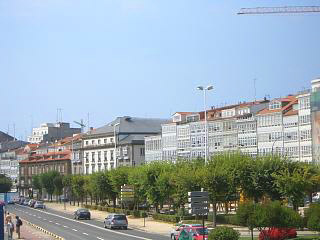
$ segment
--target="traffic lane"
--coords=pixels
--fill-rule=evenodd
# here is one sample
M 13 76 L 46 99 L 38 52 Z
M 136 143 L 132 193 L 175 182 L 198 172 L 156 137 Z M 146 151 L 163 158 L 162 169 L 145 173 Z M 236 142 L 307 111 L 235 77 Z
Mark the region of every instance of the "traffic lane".
M 157 234 L 149 233 L 142 231 L 137 230 L 130 228 L 130 218 L 129 220 L 129 226 L 128 230 L 116 230 L 114 231 L 128 233 L 137 236 L 147 238 L 155 240 L 167 240 L 169 236 L 165 236 Z M 55 214 L 61 216 L 72 219 L 74 219 L 74 215 L 69 213 L 65 213 L 60 211 L 55 210 L 51 208 L 47 208 L 46 210 L 47 212 Z M 82 222 L 91 222 L 89 223 L 98 227 L 103 227 L 104 226 L 103 221 L 95 219 L 91 219 L 90 221 L 86 220 L 79 220 Z M 106 215 L 107 217 L 107 212 Z
M 64 232 L 61 228 L 61 225 L 55 224 L 56 222 L 40 216 L 40 215 L 34 213 L 30 213 L 30 212 L 23 208 L 21 209 L 14 207 L 9 207 L 11 208 L 7 208 L 10 212 L 15 214 L 22 218 L 23 219 L 45 229 L 50 232 L 58 235 L 65 238 L 66 239 L 71 239 L 88 240 L 88 238 L 84 237 L 83 239 L 82 236 L 77 236 L 80 234 L 69 231 Z
M 128 230 L 120 231 L 116 230 L 116 231 L 103 228 L 103 223 L 98 221 L 86 220 L 82 221 L 74 220 L 73 215 L 67 214 L 69 217 L 62 216 L 60 211 L 59 214 L 56 214 L 51 211 L 50 212 L 46 212 L 27 207 L 21 206 L 16 206 L 21 210 L 26 211 L 32 215 L 37 215 L 36 212 L 43 214 L 49 218 L 48 216 L 50 216 L 51 221 L 55 220 L 56 221 L 61 221 L 65 224 L 70 224 L 70 221 L 73 227 L 75 222 L 79 226 L 88 226 L 84 228 L 87 233 L 91 232 L 90 235 L 99 233 L 98 239 L 107 239 L 117 239 L 126 240 L 141 239 L 162 240 L 167 239 L 167 237 L 159 235 L 145 233 L 140 231 Z M 94 225 L 93 221 L 94 222 L 98 225 Z
M 30 221 L 44 228 L 49 231 L 54 233 L 66 239 L 92 239 L 109 240 L 114 239 L 118 240 L 122 239 L 129 240 L 135 239 L 134 238 L 125 236 L 119 236 L 119 234 L 110 234 L 103 230 L 105 229 L 99 229 L 87 227 L 84 223 L 80 224 L 78 221 L 66 219 L 60 217 L 49 215 L 48 217 L 48 213 L 41 211 L 33 210 L 35 209 L 20 206 L 20 208 L 17 208 L 16 211 L 22 212 L 21 217 L 25 216 L 27 217 L 31 217 Z M 57 224 L 59 228 L 53 228 L 55 229 L 50 228 L 51 225 L 56 226 Z M 42 222 L 36 221 L 33 219 L 42 219 Z M 42 223 L 45 222 L 50 225 L 43 226 Z
M 57 224 L 59 219 L 55 219 L 49 220 L 49 218 L 41 217 L 41 215 L 35 214 L 33 211 L 32 213 L 26 209 L 22 209 L 11 207 L 12 208 L 8 208 L 8 211 L 17 215 L 29 222 L 34 224 L 48 231 L 66 239 L 72 239 L 87 240 L 91 239 L 85 235 L 83 236 L 80 234 L 81 230 L 73 231 L 71 227 L 69 232 L 62 228 L 65 225 L 59 224 L 61 223 Z

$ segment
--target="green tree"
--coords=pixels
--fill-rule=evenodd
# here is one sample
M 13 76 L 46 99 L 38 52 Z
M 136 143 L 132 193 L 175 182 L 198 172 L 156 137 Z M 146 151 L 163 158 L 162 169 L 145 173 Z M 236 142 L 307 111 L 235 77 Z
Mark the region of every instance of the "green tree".
M 33 176 L 32 177 L 32 185 L 33 189 L 36 189 L 40 192 L 37 195 L 37 199 L 39 199 L 39 196 L 42 196 L 42 189 L 43 187 L 41 181 L 40 175 L 35 175 Z
M 41 174 L 40 176 L 40 180 L 41 184 L 46 190 L 49 196 L 50 200 L 51 202 L 52 200 L 52 196 L 54 192 L 55 188 L 54 181 L 55 177 L 59 175 L 59 172 L 55 171 L 49 171 L 49 172 Z
M 288 165 L 287 169 L 272 174 L 275 179 L 275 184 L 278 188 L 281 193 L 288 198 L 290 202 L 292 202 L 294 210 L 298 211 L 298 206 L 303 202 L 305 194 L 308 190 L 312 188 L 313 184 L 312 178 L 313 176 L 313 172 L 311 167 L 303 164 L 297 163 L 292 163 Z
M 58 196 L 62 195 L 63 193 L 63 176 L 59 174 L 60 175 L 56 175 L 53 180 L 54 186 L 54 193 L 56 194 L 57 198 L 58 201 Z
M 74 175 L 72 178 L 72 189 L 75 196 L 77 197 L 78 205 L 79 206 L 80 199 L 83 204 L 83 199 L 85 191 L 84 190 L 85 179 L 84 176 L 78 175 Z
M 108 193 L 110 199 L 112 199 L 114 207 L 116 206 L 116 198 L 120 196 L 121 188 L 124 184 L 128 184 L 128 177 L 129 171 L 133 168 L 125 167 L 118 167 L 120 168 L 113 169 L 107 172 L 108 177 L 110 180 L 112 187 L 112 191 L 111 189 Z
M 0 191 L 1 193 L 5 193 L 10 191 L 12 186 L 12 183 L 11 179 L 3 174 L 0 174 Z

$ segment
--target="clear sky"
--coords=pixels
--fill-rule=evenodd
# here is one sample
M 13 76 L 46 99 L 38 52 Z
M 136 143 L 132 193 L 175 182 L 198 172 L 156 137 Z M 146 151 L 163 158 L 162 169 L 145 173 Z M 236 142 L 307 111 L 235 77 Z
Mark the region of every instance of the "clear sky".
M 0 130 L 13 134 L 13 123 L 16 130 L 16 137 L 20 138 L 30 134 L 31 124 L 35 127 L 44 122 L 55 122 L 57 117 L 57 108 L 62 108 L 62 120 L 69 122 L 86 118 L 90 112 L 90 125 L 97 128 L 119 116 L 128 115 L 132 116 L 169 118 L 171 114 L 177 111 L 199 111 L 203 109 L 202 93 L 196 90 L 196 86 L 212 84 L 216 88 L 207 95 L 208 106 L 219 106 L 254 99 L 254 80 L 256 77 L 256 88 L 257 98 L 283 96 L 310 87 L 310 81 L 320 76 L 320 14 L 294 15 L 270 15 L 240 16 L 235 13 L 242 7 L 301 5 L 320 5 L 320 0 L 309 1 L 241 0 L 91 0 L 0 0 L 0 99 L 1 103 Z

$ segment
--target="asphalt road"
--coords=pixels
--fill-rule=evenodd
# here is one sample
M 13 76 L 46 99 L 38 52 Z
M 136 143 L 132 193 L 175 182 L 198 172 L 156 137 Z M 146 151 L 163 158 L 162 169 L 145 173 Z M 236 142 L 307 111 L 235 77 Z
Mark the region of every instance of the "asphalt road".
M 169 240 L 169 232 L 167 237 L 162 235 L 146 233 L 146 232 L 130 229 L 130 221 L 128 230 L 116 230 L 104 229 L 103 222 L 95 220 L 74 220 L 73 215 L 59 212 L 51 209 L 43 210 L 34 209 L 29 207 L 18 205 L 8 205 L 6 210 L 17 215 L 26 220 L 43 228 L 52 233 L 54 233 L 63 238 L 67 240 L 91 240 L 95 239 L 102 240 L 140 240 L 138 239 L 147 240 Z

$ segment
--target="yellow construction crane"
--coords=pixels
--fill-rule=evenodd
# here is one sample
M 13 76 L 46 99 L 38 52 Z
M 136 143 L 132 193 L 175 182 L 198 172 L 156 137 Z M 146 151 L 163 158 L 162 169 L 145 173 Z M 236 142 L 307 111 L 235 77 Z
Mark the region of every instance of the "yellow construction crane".
M 320 13 L 320 6 L 286 6 L 282 7 L 266 7 L 246 8 L 241 8 L 239 12 L 237 13 L 240 15 L 249 14 L 253 15 L 254 14 L 287 14 L 306 13 Z

